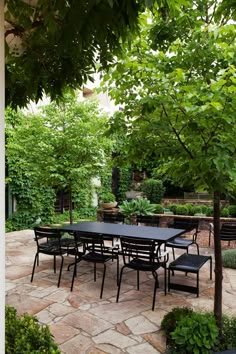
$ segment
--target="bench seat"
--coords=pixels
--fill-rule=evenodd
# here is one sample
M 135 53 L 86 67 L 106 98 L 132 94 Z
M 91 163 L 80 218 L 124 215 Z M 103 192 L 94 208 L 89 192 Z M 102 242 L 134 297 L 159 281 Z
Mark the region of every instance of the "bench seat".
M 210 256 L 191 254 L 186 253 L 184 254 L 183 254 L 174 261 L 169 264 L 168 271 L 168 290 L 169 292 L 171 288 L 172 289 L 189 292 L 192 293 L 197 294 L 197 298 L 199 295 L 199 272 L 202 266 L 209 260 L 210 262 L 210 279 L 212 279 L 212 257 Z M 196 286 L 192 286 L 176 283 L 171 282 L 170 272 L 172 271 L 172 276 L 173 278 L 174 271 L 181 271 L 187 273 L 192 273 L 197 274 L 197 282 Z

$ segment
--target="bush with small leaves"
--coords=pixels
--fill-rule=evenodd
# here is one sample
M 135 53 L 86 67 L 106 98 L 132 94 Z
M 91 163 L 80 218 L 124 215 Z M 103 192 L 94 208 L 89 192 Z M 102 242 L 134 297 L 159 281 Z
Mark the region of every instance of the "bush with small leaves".
M 56 343 L 54 342 L 53 337 L 47 325 L 40 325 L 35 317 L 30 315 L 26 313 L 22 316 L 18 316 L 15 307 L 6 306 L 5 323 L 5 354 L 23 353 L 26 354 L 38 353 L 57 354 L 61 353 Z
M 236 217 L 236 205 L 229 205 L 228 209 L 229 211 L 229 215 L 232 217 Z
M 176 204 L 170 204 L 166 206 L 166 209 L 171 210 L 169 211 L 174 212 L 172 213 L 176 215 L 176 209 L 178 205 Z
M 236 249 L 230 249 L 222 252 L 222 259 L 223 265 L 225 268 L 229 268 L 236 269 Z
M 227 207 L 223 207 L 225 208 L 221 209 L 220 214 L 221 217 L 225 217 L 225 218 L 229 217 L 229 209 Z
M 222 317 L 222 332 L 223 338 L 218 349 L 219 350 L 226 350 L 235 349 L 236 351 L 236 316 L 231 317 L 224 315 Z
M 178 205 L 176 208 L 176 215 L 188 215 L 188 211 L 189 212 L 187 207 L 184 205 Z
M 188 211 L 188 215 L 193 216 L 194 214 L 194 205 L 190 203 L 186 203 L 185 206 L 187 207 Z
M 160 203 L 163 196 L 165 192 L 165 187 L 163 186 L 163 182 L 160 180 L 158 180 L 151 178 L 150 179 L 144 180 L 141 184 L 139 189 L 145 194 L 148 200 L 150 200 L 151 203 Z
M 213 216 L 213 207 L 209 206 L 211 207 L 207 207 L 209 208 L 206 210 L 206 216 L 210 217 Z
M 163 214 L 164 213 L 164 209 L 162 205 L 160 204 L 155 204 L 155 213 L 158 214 Z

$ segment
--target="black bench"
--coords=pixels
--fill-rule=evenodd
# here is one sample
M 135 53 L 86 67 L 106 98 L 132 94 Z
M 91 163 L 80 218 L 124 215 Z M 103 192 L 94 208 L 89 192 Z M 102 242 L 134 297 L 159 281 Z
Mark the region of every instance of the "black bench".
M 189 292 L 195 294 L 197 294 L 197 298 L 199 295 L 199 272 L 202 266 L 209 260 L 210 260 L 210 279 L 212 279 L 212 257 L 210 256 L 190 254 L 184 253 L 186 254 L 183 254 L 174 261 L 169 264 L 168 271 L 168 290 L 169 292 L 171 288 L 172 289 Z M 173 274 L 174 271 L 181 271 L 187 273 L 192 273 L 197 274 L 197 284 L 195 288 L 195 286 L 185 285 L 177 283 L 172 283 L 170 279 L 170 274 L 171 270 Z

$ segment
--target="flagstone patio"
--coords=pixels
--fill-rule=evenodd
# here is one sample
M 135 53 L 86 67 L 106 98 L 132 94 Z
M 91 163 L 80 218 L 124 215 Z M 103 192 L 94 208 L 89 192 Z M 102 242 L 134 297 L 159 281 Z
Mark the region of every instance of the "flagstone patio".
M 189 306 L 197 310 L 213 310 L 214 280 L 209 280 L 209 261 L 204 265 L 200 272 L 200 294 L 199 298 L 192 294 L 172 290 L 166 297 L 163 290 L 163 272 L 159 274 L 160 287 L 157 291 L 155 312 L 151 310 L 153 290 L 153 281 L 152 274 L 140 274 L 140 290 L 136 291 L 136 276 L 134 272 L 128 271 L 124 274 L 121 289 L 119 303 L 116 303 L 116 262 L 110 262 L 107 270 L 103 295 L 103 299 L 99 299 L 102 269 L 98 267 L 98 277 L 97 282 L 93 282 L 93 267 L 85 262 L 80 262 L 73 292 L 70 292 L 70 287 L 72 271 L 67 271 L 67 264 L 71 263 L 73 259 L 66 256 L 62 275 L 60 288 L 57 288 L 58 274 L 53 274 L 53 262 L 52 257 L 40 255 L 40 264 L 36 269 L 33 283 L 30 282 L 32 268 L 36 247 L 32 230 L 6 233 L 6 303 L 16 308 L 19 314 L 26 312 L 37 316 L 40 322 L 49 325 L 52 333 L 60 347 L 62 353 L 75 354 L 79 353 L 94 354 L 118 354 L 123 353 L 136 354 L 143 353 L 148 354 L 165 352 L 165 337 L 159 327 L 163 316 L 176 306 Z M 224 269 L 223 290 L 223 312 L 230 314 L 236 314 L 235 298 L 236 294 L 236 270 Z M 176 280 L 180 278 L 188 283 L 195 282 L 195 275 L 189 275 L 185 277 L 184 273 L 175 274 Z M 200 254 L 213 255 L 213 248 L 200 248 Z M 201 237 L 207 237 L 203 233 Z M 194 246 L 192 252 L 196 252 Z

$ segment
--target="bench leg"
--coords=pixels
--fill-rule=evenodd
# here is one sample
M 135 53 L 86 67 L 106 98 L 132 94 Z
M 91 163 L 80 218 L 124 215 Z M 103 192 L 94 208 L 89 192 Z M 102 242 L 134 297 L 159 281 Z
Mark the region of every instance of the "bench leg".
M 197 297 L 199 297 L 199 270 L 197 273 Z

